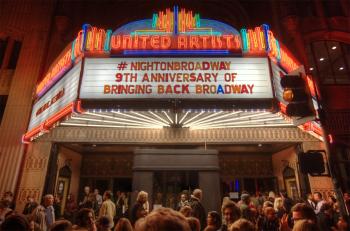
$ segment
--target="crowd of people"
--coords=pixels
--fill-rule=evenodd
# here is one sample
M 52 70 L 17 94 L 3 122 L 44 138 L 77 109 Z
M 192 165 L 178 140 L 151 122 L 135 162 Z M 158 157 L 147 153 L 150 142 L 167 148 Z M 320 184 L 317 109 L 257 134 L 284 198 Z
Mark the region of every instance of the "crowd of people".
M 155 206 L 151 210 L 147 191 L 139 191 L 135 202 L 131 207 L 128 193 L 118 191 L 114 197 L 112 191 L 106 191 L 102 196 L 96 188 L 92 193 L 87 185 L 81 200 L 77 203 L 70 193 L 66 199 L 64 209 L 62 209 L 62 198 L 48 194 L 43 197 L 43 202 L 39 205 L 32 197 L 28 197 L 24 210 L 19 213 L 16 208 L 12 192 L 6 192 L 0 202 L 0 231 L 71 231 L 75 230 L 84 231 L 195 231 L 316 231 L 345 231 L 350 230 L 350 226 L 347 222 L 347 217 L 341 216 L 339 210 L 339 202 L 335 196 L 330 195 L 325 199 L 319 191 L 307 195 L 306 200 L 298 201 L 289 198 L 285 191 L 278 194 L 271 192 L 263 195 L 259 193 L 253 196 L 246 192 L 242 192 L 239 199 L 235 201 L 228 197 L 224 197 L 221 206 L 221 211 L 211 211 L 207 212 L 202 203 L 203 194 L 201 189 L 196 189 L 192 192 L 184 191 L 180 194 L 175 208 L 162 207 L 161 205 Z M 348 193 L 344 193 L 344 200 L 348 210 L 350 209 L 350 197 Z

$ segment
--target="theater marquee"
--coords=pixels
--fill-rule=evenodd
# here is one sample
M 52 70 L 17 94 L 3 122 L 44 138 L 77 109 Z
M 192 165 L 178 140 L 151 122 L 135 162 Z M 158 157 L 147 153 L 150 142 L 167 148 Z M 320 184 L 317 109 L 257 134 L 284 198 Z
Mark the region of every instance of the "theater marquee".
M 87 58 L 85 61 L 83 79 L 80 92 L 80 99 L 162 99 L 166 98 L 193 99 L 272 99 L 273 97 L 269 67 L 267 58 Z

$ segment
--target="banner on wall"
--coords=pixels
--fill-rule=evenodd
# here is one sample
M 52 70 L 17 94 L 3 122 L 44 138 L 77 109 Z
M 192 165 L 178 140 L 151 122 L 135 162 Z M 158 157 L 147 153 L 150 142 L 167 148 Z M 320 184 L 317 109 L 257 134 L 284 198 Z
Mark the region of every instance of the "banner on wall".
M 109 100 L 142 99 L 196 99 L 200 100 L 227 99 L 238 100 L 249 99 L 272 99 L 273 95 L 268 60 L 268 58 L 85 58 L 83 77 L 79 97 L 82 99 L 105 99 Z

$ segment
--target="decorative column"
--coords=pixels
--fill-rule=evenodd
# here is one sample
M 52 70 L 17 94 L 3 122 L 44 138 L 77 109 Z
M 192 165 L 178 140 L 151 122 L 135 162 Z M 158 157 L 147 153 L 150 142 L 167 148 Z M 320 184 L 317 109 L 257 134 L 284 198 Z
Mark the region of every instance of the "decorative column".
M 41 142 L 40 141 L 29 144 L 23 169 L 20 185 L 18 190 L 18 194 L 16 202 L 16 210 L 22 212 L 26 201 L 26 196 L 32 196 L 35 198 L 36 202 L 40 203 L 44 188 L 45 181 L 51 149 L 51 142 Z

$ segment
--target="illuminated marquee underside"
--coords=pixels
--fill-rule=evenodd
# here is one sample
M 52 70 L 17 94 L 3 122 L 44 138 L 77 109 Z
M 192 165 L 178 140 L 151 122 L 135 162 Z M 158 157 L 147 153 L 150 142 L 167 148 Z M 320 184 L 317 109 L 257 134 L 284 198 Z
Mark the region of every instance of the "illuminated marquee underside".
M 159 129 L 169 127 L 181 128 L 200 129 L 225 128 L 252 127 L 281 127 L 294 126 L 291 121 L 286 120 L 285 118 L 278 113 L 273 113 L 261 110 L 262 111 L 215 111 L 198 111 L 189 110 L 178 113 L 174 113 L 167 111 L 129 111 L 107 110 L 89 110 L 82 114 L 74 114 L 60 123 L 60 126 L 100 127 L 113 128 L 157 128 Z

